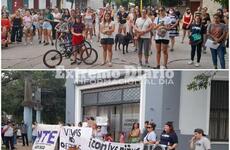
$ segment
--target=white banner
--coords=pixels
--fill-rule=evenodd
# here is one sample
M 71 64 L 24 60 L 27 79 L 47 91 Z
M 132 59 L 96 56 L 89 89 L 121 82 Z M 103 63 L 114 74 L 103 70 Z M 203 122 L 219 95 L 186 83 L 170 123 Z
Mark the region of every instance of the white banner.
M 124 143 L 108 142 L 102 141 L 98 139 L 93 138 L 92 137 L 88 143 L 83 143 L 86 144 L 87 144 L 87 149 L 80 149 L 83 150 L 143 150 L 143 145 L 144 147 L 143 143 L 132 144 L 128 143 Z
M 48 125 L 38 124 L 38 135 L 36 139 L 32 149 L 35 150 L 54 150 L 57 142 L 57 140 L 59 136 L 60 129 L 60 125 Z
M 60 137 L 60 150 L 68 150 L 69 147 L 76 146 L 81 146 L 79 147 L 83 150 L 85 150 L 84 145 L 85 147 L 88 145 L 85 145 L 85 141 L 89 141 L 92 136 L 92 128 L 88 128 L 72 127 L 65 126 L 61 128 Z

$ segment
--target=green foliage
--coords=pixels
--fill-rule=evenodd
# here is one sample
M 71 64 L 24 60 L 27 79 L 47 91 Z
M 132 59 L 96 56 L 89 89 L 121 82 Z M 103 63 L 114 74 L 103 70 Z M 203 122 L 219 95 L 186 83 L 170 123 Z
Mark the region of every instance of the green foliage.
M 206 90 L 207 88 L 211 83 L 210 84 L 210 80 L 214 75 L 215 77 L 216 72 L 204 72 L 206 73 L 202 73 L 194 77 L 194 78 L 191 82 L 191 83 L 187 85 L 187 89 L 190 90 L 196 91 L 204 89 Z
M 42 89 L 42 91 L 48 91 L 46 95 L 42 97 L 42 104 L 43 108 L 41 117 L 44 122 L 49 123 L 56 123 L 59 121 L 64 121 L 65 113 L 65 80 L 63 79 L 56 79 L 55 76 L 55 72 L 49 71 L 3 71 L 1 76 L 2 80 L 2 111 L 4 111 L 8 114 L 9 114 L 13 115 L 17 122 L 22 120 L 23 112 L 23 106 L 21 105 L 24 99 L 24 77 L 26 77 L 29 73 L 32 77 L 32 83 L 33 87 L 38 87 Z
M 229 0 L 211 0 L 218 3 L 224 7 L 224 8 L 228 8 L 229 6 Z

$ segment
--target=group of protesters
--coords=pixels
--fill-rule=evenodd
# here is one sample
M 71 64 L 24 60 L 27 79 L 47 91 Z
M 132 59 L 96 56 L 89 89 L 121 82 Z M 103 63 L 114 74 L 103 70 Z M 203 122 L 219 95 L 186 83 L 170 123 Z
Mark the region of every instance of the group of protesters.
M 8 120 L 4 122 L 3 120 L 1 130 L 2 145 L 5 145 L 6 147 L 6 149 L 12 149 L 10 150 L 16 149 L 15 145 L 19 142 L 17 142 L 20 138 L 22 141 L 22 146 L 29 146 L 28 135 L 28 125 L 23 121 L 19 124 L 18 125 L 15 121 L 9 120 Z M 34 142 L 36 138 L 37 134 L 37 124 L 35 121 L 32 126 L 32 142 Z
M 149 57 L 152 53 L 151 50 L 153 45 L 155 45 L 156 53 L 156 69 L 162 68 L 166 70 L 168 62 L 168 48 L 171 52 L 176 51 L 175 46 L 176 42 L 175 38 L 179 36 L 180 27 L 183 30 L 181 43 L 183 44 L 187 33 L 187 36 L 190 42 L 185 44 L 191 44 L 191 60 L 187 63 L 190 65 L 194 64 L 198 68 L 200 65 L 202 52 L 206 54 L 206 42 L 208 38 L 215 44 L 219 44 L 218 48 L 211 48 L 212 59 L 214 68 L 217 69 L 217 60 L 219 59 L 222 70 L 225 68 L 225 61 L 226 47 L 228 47 L 228 16 L 229 18 L 228 9 L 218 9 L 212 18 L 208 12 L 208 7 L 201 8 L 200 6 L 192 15 L 190 8 L 186 8 L 184 15 L 176 8 L 166 8 L 162 6 L 158 7 L 146 8 L 140 9 L 139 6 L 132 7 L 127 11 L 122 5 L 116 12 L 113 6 L 107 4 L 106 6 L 97 10 L 94 10 L 90 8 L 80 9 L 79 8 L 70 10 L 66 9 L 59 10 L 58 8 L 41 10 L 21 9 L 17 10 L 14 14 L 10 15 L 3 7 L 2 12 L 2 46 L 7 48 L 9 43 L 15 43 L 22 42 L 23 35 L 25 40 L 24 45 L 33 44 L 34 40 L 33 39 L 34 35 L 37 34 L 39 44 L 43 43 L 45 46 L 50 44 L 54 45 L 53 40 L 57 39 L 56 32 L 66 29 L 71 38 L 70 37 L 73 47 L 80 39 L 84 38 L 93 43 L 93 36 L 97 36 L 98 41 L 101 45 L 103 49 L 102 65 L 108 64 L 108 66 L 112 67 L 112 61 L 114 40 L 116 36 L 121 34 L 124 38 L 121 39 L 123 44 L 133 43 L 133 48 L 138 54 L 138 64 L 141 66 L 149 66 Z M 77 61 L 74 56 L 72 65 Z M 115 28 L 118 23 L 118 31 L 116 32 Z M 197 54 L 197 61 L 194 60 L 196 52 Z M 128 34 L 132 37 L 128 40 L 127 40 Z M 160 63 L 163 55 L 163 64 Z M 182 21 L 182 27 L 179 26 Z M 144 55 L 144 62 L 142 58 Z
M 100 140 L 112 142 L 115 141 L 121 143 L 142 143 L 146 146 L 156 145 L 160 145 L 164 147 L 168 150 L 176 150 L 178 147 L 179 142 L 177 134 L 175 130 L 174 129 L 173 122 L 169 121 L 164 124 L 163 131 L 159 128 L 157 129 L 161 131 L 162 131 L 158 138 L 156 131 L 156 123 L 155 123 L 151 121 L 145 121 L 144 125 L 144 129 L 141 130 L 139 127 L 139 123 L 135 122 L 133 124 L 130 132 L 125 131 L 127 132 L 122 131 L 120 132 L 119 141 L 116 141 L 109 130 L 107 130 L 109 125 L 108 126 L 104 126 L 98 125 L 93 117 L 90 117 L 86 119 L 84 123 L 86 123 L 84 126 L 82 122 L 78 123 L 78 127 L 91 127 L 92 129 L 92 137 L 96 138 Z M 188 143 L 189 143 L 188 147 L 192 150 L 210 150 L 211 148 L 210 140 L 208 139 L 204 133 L 203 129 L 197 128 L 196 128 L 192 137 Z M 76 125 L 67 124 L 70 126 L 74 126 Z M 104 128 L 106 129 L 101 129 Z

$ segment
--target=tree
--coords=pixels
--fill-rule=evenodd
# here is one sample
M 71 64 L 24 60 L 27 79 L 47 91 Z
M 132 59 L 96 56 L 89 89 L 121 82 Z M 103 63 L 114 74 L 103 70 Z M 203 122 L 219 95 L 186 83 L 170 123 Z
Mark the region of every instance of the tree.
M 64 121 L 65 113 L 65 80 L 63 79 L 55 79 L 55 72 L 49 71 L 3 71 L 1 76 L 2 80 L 2 111 L 7 112 L 5 113 L 13 115 L 16 121 L 20 121 L 22 120 L 23 108 L 22 103 L 24 99 L 24 78 L 27 74 L 31 74 L 32 76 L 32 83 L 33 87 L 39 87 L 43 89 L 42 102 L 43 107 L 42 114 L 42 120 L 47 123 L 56 123 L 61 120 L 62 121 Z
M 190 90 L 196 91 L 204 89 L 207 89 L 208 85 L 209 87 L 211 83 L 211 79 L 216 75 L 216 72 L 210 71 L 206 72 L 205 72 L 198 75 L 194 77 L 191 83 L 187 85 L 187 89 Z
M 218 3 L 224 7 L 224 8 L 228 8 L 229 6 L 229 0 L 211 0 Z

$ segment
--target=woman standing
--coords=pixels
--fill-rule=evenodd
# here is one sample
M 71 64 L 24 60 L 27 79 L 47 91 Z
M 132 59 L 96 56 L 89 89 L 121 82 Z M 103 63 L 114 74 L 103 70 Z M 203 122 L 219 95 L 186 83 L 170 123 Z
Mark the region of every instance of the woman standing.
M 152 122 L 153 123 L 149 123 L 147 126 L 147 134 L 144 138 L 144 144 L 155 144 L 157 140 L 157 136 L 155 132 L 155 130 L 156 124 Z
M 203 42 L 202 46 L 203 48 L 203 52 L 205 55 L 206 51 L 205 42 L 206 42 L 207 38 L 207 28 L 210 23 L 211 23 L 210 15 L 207 13 L 205 8 L 203 8 L 202 11 L 202 16 L 201 14 L 202 19 L 202 23 L 204 27 Z
M 92 43 L 92 39 L 93 29 L 93 19 L 94 21 L 92 10 L 91 12 L 91 8 L 87 8 L 84 18 L 85 29 L 86 35 L 86 40 L 89 34 L 90 40 L 91 44 Z
M 82 43 L 83 42 L 84 42 L 85 29 L 85 25 L 82 23 L 81 16 L 77 16 L 75 20 L 75 22 L 72 26 L 71 28 L 72 38 L 73 51 L 75 51 L 73 55 L 74 55 L 74 59 L 72 63 L 71 64 L 71 65 L 77 63 L 78 65 L 82 62 L 77 62 L 77 56 L 78 52 L 76 50 L 76 45 L 78 45 Z
M 227 29 L 225 24 L 221 23 L 221 16 L 219 14 L 215 14 L 213 17 L 214 21 L 208 26 L 207 33 L 208 38 L 213 41 L 213 44 L 218 44 L 220 45 L 216 48 L 210 48 L 211 50 L 212 57 L 214 68 L 217 69 L 217 56 L 218 56 L 220 61 L 221 69 L 225 69 L 225 56 L 224 58 L 225 52 L 225 41 L 227 33 Z
M 120 10 L 117 15 L 118 16 L 118 20 L 119 24 L 118 33 L 122 33 L 122 30 L 125 35 L 126 33 L 126 25 L 128 14 L 128 12 L 127 14 L 124 7 L 121 7 Z
M 157 69 L 160 69 L 160 65 L 161 53 L 163 50 L 164 59 L 164 63 L 162 69 L 167 69 L 168 57 L 168 53 L 169 37 L 169 33 L 170 25 L 171 21 L 169 17 L 166 16 L 165 8 L 164 7 L 160 7 L 159 10 L 159 16 L 155 18 L 153 25 L 154 26 L 154 30 L 156 30 L 155 40 L 157 53 L 156 57 L 157 61 Z
M 164 130 L 161 134 L 160 137 L 160 141 L 157 142 L 158 145 L 158 143 L 169 147 L 167 148 L 170 150 L 176 150 L 176 148 L 178 144 L 178 139 L 177 135 L 174 130 L 173 125 L 173 123 L 171 122 L 167 122 L 164 126 Z
M 39 13 L 38 11 L 38 26 L 37 31 L 38 29 L 38 34 L 39 44 L 43 43 L 42 42 L 42 34 L 43 30 L 42 27 L 44 20 L 44 12 L 42 9 Z
M 32 45 L 33 37 L 33 28 L 32 26 L 33 22 L 32 17 L 29 10 L 28 9 L 25 13 L 25 16 L 23 18 L 24 31 L 25 35 L 25 45 L 27 45 L 29 39 L 31 45 Z
M 37 122 L 34 122 L 32 125 L 32 143 L 34 143 L 38 135 L 37 124 Z
M 109 67 L 112 67 L 112 47 L 114 43 L 114 38 L 113 33 L 115 30 L 115 24 L 112 20 L 111 15 L 110 13 L 105 13 L 104 18 L 101 24 L 100 25 L 101 41 L 101 42 L 103 49 L 103 61 L 101 65 L 105 65 L 106 63 L 106 61 L 107 59 L 109 63 L 108 64 Z
M 11 20 L 12 26 L 11 42 L 15 42 L 15 40 L 18 42 L 22 42 L 22 37 L 23 33 L 22 32 L 23 20 L 21 16 L 19 11 L 17 10 L 13 16 Z
M 190 26 L 193 20 L 193 14 L 192 16 L 190 8 L 186 8 L 186 12 L 184 13 L 182 21 L 183 21 L 182 30 L 183 28 L 183 34 L 181 43 L 184 43 L 185 36 L 186 36 L 186 32 L 189 32 L 187 34 L 189 34 Z
M 138 143 L 140 140 L 140 134 L 139 123 L 133 123 L 132 129 L 130 133 L 129 134 L 129 139 L 130 143 Z
M 43 25 L 43 29 L 44 39 L 45 43 L 44 46 L 49 45 L 49 39 L 51 43 L 53 45 L 54 45 L 51 33 L 52 31 L 52 27 L 51 22 L 53 22 L 54 18 L 49 9 L 46 9 L 45 12 Z
M 52 13 L 54 20 L 51 22 L 52 26 L 52 35 L 53 39 L 56 39 L 56 33 L 55 26 L 59 23 L 61 18 L 62 18 L 62 16 L 58 9 L 59 8 L 55 8 L 53 13 Z
M 178 30 L 179 20 L 179 19 L 176 14 L 174 9 L 170 9 L 169 11 L 169 15 L 168 15 L 170 18 L 170 22 L 171 20 L 170 24 L 169 37 L 170 37 L 171 45 L 170 51 L 174 51 L 175 40 L 175 36 L 176 38 L 179 34 Z
M 202 20 L 200 15 L 196 15 L 198 16 L 195 16 L 195 19 L 194 24 L 191 25 L 190 33 L 191 33 L 190 37 L 191 51 L 191 60 L 187 63 L 190 65 L 194 63 L 194 59 L 196 51 L 197 51 L 197 63 L 195 63 L 195 66 L 198 67 L 200 66 L 200 62 L 202 49 L 203 37 L 204 31 L 205 33 L 205 28 L 202 23 L 201 20 Z

